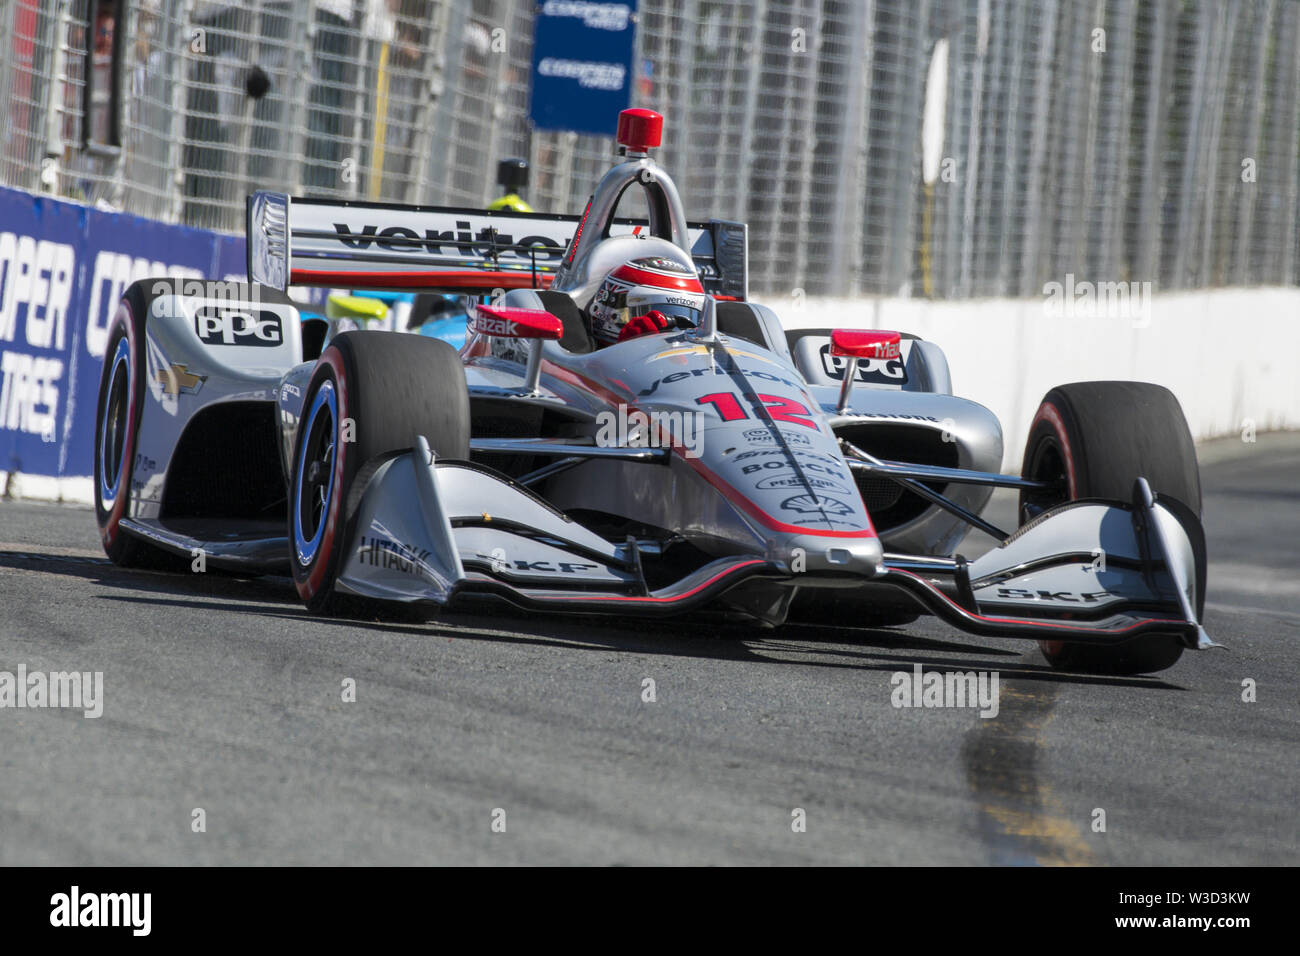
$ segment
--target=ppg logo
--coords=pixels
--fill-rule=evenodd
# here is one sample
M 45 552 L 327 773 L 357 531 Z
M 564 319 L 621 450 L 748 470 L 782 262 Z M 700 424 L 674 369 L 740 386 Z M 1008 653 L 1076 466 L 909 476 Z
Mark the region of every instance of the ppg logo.
M 196 332 L 200 340 L 207 345 L 234 345 L 272 347 L 280 345 L 283 339 L 281 321 L 278 315 L 271 311 L 209 306 L 198 308 L 195 319 Z
M 884 384 L 902 385 L 908 381 L 906 367 L 901 357 L 893 358 L 860 358 L 857 365 L 856 381 Z M 821 346 L 820 353 L 824 369 L 829 378 L 842 382 L 848 359 L 830 354 L 830 343 Z

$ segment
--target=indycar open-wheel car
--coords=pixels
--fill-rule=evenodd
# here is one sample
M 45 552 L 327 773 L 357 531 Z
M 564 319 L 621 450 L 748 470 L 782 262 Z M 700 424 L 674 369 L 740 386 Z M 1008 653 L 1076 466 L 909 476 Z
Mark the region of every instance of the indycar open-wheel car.
M 833 609 L 838 624 L 865 627 L 930 613 L 971 634 L 1037 640 L 1053 667 L 1140 674 L 1171 666 L 1184 649 L 1212 646 L 1202 626 L 1206 560 L 1195 455 L 1179 405 L 1165 389 L 1137 382 L 1074 383 L 1051 390 L 1033 420 L 1020 475 L 1002 475 L 1002 427 L 988 409 L 953 394 L 942 349 L 913 335 L 835 322 L 795 329 L 748 296 L 747 231 L 740 222 L 687 220 L 672 179 L 647 153 L 658 143 L 660 117 L 631 110 L 620 121 L 621 158 L 598 184 L 580 217 L 344 202 L 258 192 L 248 200 L 249 282 L 184 285 L 151 279 L 128 288 L 104 364 L 96 439 L 97 514 L 107 554 L 120 564 L 203 552 L 210 567 L 290 574 L 306 606 L 325 612 L 346 598 L 442 609 L 487 596 L 530 610 L 659 617 L 710 606 L 762 626 L 778 626 L 810 604 Z M 442 291 L 474 298 L 465 346 L 458 352 L 425 336 L 369 331 L 304 336 L 297 308 L 283 293 L 290 285 Z M 596 348 L 590 304 L 610 271 L 632 260 L 699 277 L 699 321 Z M 981 514 L 995 487 L 1020 493 L 1019 528 L 999 528 Z M 636 222 L 615 216 L 628 188 L 643 189 L 650 218 Z M 971 561 L 957 551 L 971 527 L 992 535 L 999 545 Z

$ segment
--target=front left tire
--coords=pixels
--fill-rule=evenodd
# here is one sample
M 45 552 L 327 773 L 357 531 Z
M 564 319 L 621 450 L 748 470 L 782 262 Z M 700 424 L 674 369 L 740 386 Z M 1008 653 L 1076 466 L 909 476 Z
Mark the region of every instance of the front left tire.
M 297 591 L 309 610 L 326 613 L 345 610 L 348 603 L 335 589 L 362 494 L 376 468 L 394 455 L 412 449 L 417 435 L 423 435 L 438 458 L 468 459 L 470 428 L 468 393 L 459 354 L 447 343 L 431 338 L 388 332 L 342 332 L 323 350 L 304 397 L 303 414 L 297 429 L 290 475 L 289 526 L 290 563 Z
M 108 337 L 98 394 L 93 458 L 95 511 L 103 548 L 112 563 L 124 567 L 175 570 L 185 567 L 184 560 L 131 535 L 121 527 L 121 520 L 128 515 L 135 472 L 139 433 L 145 397 L 145 335 L 148 310 L 153 297 L 148 290 L 153 280 L 141 280 L 128 286 L 108 327 Z

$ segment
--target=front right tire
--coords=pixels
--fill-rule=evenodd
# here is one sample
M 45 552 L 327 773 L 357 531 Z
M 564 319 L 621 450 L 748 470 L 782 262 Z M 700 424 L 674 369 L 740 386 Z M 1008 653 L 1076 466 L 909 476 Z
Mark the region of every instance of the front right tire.
M 1177 499 L 1200 519 L 1202 496 L 1194 443 L 1178 400 L 1167 388 L 1149 383 L 1105 381 L 1076 383 L 1055 387 L 1045 395 L 1031 424 L 1023 458 L 1022 477 L 1053 483 L 1053 490 L 1020 493 L 1019 514 L 1021 527 L 1048 509 L 1073 500 L 1092 498 L 1130 501 L 1135 480 L 1144 476 L 1155 493 Z M 1154 633 L 1116 646 L 1041 640 L 1039 646 L 1052 668 L 1128 676 L 1167 670 L 1181 657 L 1184 647 L 1179 635 Z M 1196 587 L 1197 618 L 1204 614 L 1204 586 Z

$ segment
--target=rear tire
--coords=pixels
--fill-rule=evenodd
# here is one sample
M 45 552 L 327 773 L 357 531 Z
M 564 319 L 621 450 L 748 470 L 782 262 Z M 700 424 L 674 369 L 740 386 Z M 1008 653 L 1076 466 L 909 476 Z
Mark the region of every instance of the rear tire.
M 1199 474 L 1193 440 L 1177 398 L 1165 387 L 1147 383 L 1114 381 L 1074 383 L 1053 388 L 1045 396 L 1030 427 L 1021 470 L 1024 477 L 1055 482 L 1055 491 L 1020 493 L 1019 519 L 1022 526 L 1045 510 L 1072 500 L 1095 497 L 1130 502 L 1135 479 L 1145 476 L 1154 493 L 1178 499 L 1200 519 L 1202 501 Z M 1120 645 L 1099 645 L 1040 640 L 1039 647 L 1053 668 L 1108 674 L 1132 675 L 1162 671 L 1177 662 L 1184 648 L 1178 635 L 1157 634 L 1144 636 Z M 1197 587 L 1197 617 L 1204 613 L 1204 587 Z
M 154 280 L 139 280 L 127 288 L 110 323 L 98 394 L 93 455 L 95 510 L 103 548 L 112 562 L 121 567 L 182 571 L 187 561 L 134 536 L 120 527 L 121 519 L 130 513 L 129 502 L 132 492 L 139 430 L 145 398 L 145 337 L 147 312 L 154 297 L 147 291 Z
M 375 467 L 387 458 L 413 448 L 417 435 L 424 435 L 437 457 L 468 459 L 470 427 L 468 394 L 463 366 L 455 349 L 441 340 L 392 332 L 346 332 L 336 336 L 322 353 L 308 387 L 296 435 L 290 481 L 289 560 L 299 595 L 311 611 L 334 613 L 354 610 L 359 604 L 333 591 L 362 493 Z M 349 419 L 352 441 L 342 440 Z
M 110 559 L 118 566 L 180 571 L 190 568 L 190 557 L 175 554 L 134 536 L 120 527 L 121 518 L 130 515 L 139 433 L 146 397 L 146 335 L 148 314 L 156 298 L 175 293 L 178 281 L 164 276 L 139 280 L 128 286 L 110 323 L 98 394 L 93 457 L 95 507 L 103 548 Z M 184 281 L 185 294 L 220 298 L 249 295 L 247 284 Z M 257 294 L 264 300 L 290 305 L 295 304 L 282 293 L 261 287 Z

